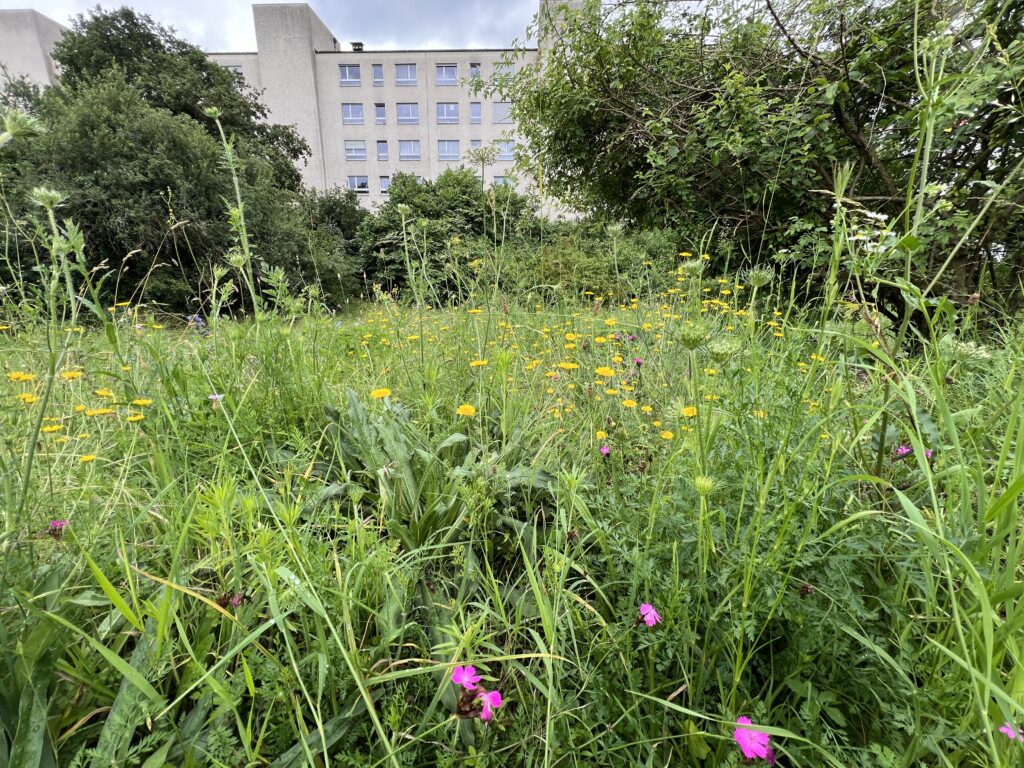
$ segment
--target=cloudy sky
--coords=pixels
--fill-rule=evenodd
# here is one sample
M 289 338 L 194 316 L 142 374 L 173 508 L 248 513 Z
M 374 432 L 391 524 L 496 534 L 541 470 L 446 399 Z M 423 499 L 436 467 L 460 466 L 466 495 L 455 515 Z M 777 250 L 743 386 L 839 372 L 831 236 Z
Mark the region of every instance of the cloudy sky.
M 360 40 L 369 48 L 441 48 L 508 47 L 514 39 L 524 40 L 526 28 L 539 6 L 537 0 L 307 0 L 341 42 Z M 115 2 L 100 0 L 0 0 L 0 9 L 32 8 L 64 24 L 73 16 L 99 4 L 106 8 L 128 5 L 177 30 L 179 35 L 209 51 L 255 51 L 250 0 L 122 0 Z

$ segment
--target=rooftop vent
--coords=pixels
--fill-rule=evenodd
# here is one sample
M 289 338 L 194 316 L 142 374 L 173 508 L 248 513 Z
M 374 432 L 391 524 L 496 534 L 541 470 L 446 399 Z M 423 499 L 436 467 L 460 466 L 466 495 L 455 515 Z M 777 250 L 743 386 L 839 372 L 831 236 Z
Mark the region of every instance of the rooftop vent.
M 363 42 L 351 42 L 352 51 L 357 52 L 361 52 L 364 50 L 364 46 Z

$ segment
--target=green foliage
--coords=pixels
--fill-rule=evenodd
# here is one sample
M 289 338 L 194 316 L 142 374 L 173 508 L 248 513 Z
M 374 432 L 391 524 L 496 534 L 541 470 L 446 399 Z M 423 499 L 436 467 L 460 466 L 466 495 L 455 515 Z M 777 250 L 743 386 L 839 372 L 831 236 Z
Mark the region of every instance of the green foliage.
M 833 4 L 777 3 L 716 3 L 695 9 L 690 4 L 640 0 L 628 3 L 587 3 L 580 13 L 567 13 L 562 28 L 551 33 L 538 63 L 491 85 L 512 103 L 520 131 L 540 160 L 550 193 L 583 207 L 642 224 L 716 226 L 720 241 L 731 241 L 751 261 L 762 261 L 787 248 L 791 264 L 816 273 L 822 264 L 798 234 L 829 227 L 841 167 L 853 168 L 842 186 L 846 201 L 881 215 L 879 227 L 914 235 L 919 244 L 909 260 L 896 253 L 880 274 L 961 294 L 999 292 L 1003 301 L 1015 301 L 1019 248 L 1022 143 L 1020 93 L 1023 37 L 1017 5 L 980 2 L 921 5 L 911 0 Z M 898 295 L 882 289 L 879 303 L 900 323 L 906 310 Z M 947 263 L 935 255 L 956 248 Z

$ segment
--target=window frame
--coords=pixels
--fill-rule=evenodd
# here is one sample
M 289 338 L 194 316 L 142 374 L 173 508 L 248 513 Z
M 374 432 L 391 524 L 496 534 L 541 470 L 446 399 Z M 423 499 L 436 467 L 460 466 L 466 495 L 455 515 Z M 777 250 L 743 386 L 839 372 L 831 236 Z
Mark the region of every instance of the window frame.
M 436 122 L 440 125 L 457 125 L 460 121 L 460 115 L 459 102 L 437 102 L 435 110 L 436 112 Z M 442 118 L 442 107 L 454 107 L 454 118 L 447 114 Z M 446 108 L 445 112 L 449 111 Z
M 404 140 L 399 140 L 399 161 L 420 161 L 422 158 L 422 149 L 419 139 L 406 139 Z M 408 145 L 415 145 L 416 149 L 416 156 L 405 156 L 403 152 L 403 145 Z
M 511 116 L 511 102 L 492 102 L 492 118 L 493 124 L 502 125 L 513 124 L 514 122 Z M 505 119 L 498 119 L 498 107 L 503 106 L 507 108 Z
M 384 65 L 381 63 L 375 63 L 371 65 L 372 75 L 372 82 L 374 86 L 384 86 Z
M 476 101 L 478 102 L 470 102 L 470 124 L 482 124 L 482 102 Z
M 418 85 L 418 80 L 417 63 L 395 63 L 395 82 L 396 86 L 405 87 L 413 87 Z M 412 76 L 411 79 L 407 77 L 403 78 L 399 76 L 399 67 L 411 67 Z
M 419 102 L 398 102 L 396 105 L 396 123 L 399 125 L 419 125 Z M 402 118 L 402 107 L 414 107 L 415 116 Z
M 374 103 L 375 111 L 375 125 L 387 125 L 386 103 Z
M 356 192 L 356 194 L 369 194 L 369 177 L 364 175 L 348 175 L 347 180 L 347 189 Z M 353 184 L 353 180 L 358 180 L 362 178 L 365 182 L 362 187 Z
M 461 158 L 461 149 L 459 140 L 455 139 L 438 139 L 438 159 L 447 162 L 459 161 Z M 445 154 L 442 150 L 442 145 L 451 145 L 455 144 L 455 153 L 453 157 L 451 154 Z
M 342 102 L 342 119 L 343 125 L 363 125 L 365 121 L 365 112 L 364 105 L 360 102 Z M 346 116 L 346 111 L 351 112 L 351 107 L 358 107 L 359 114 L 358 117 L 350 116 Z
M 348 162 L 362 162 L 368 160 L 367 153 L 366 144 L 365 140 L 357 140 L 353 139 L 344 141 L 345 160 Z
M 458 85 L 458 63 L 440 63 L 435 65 L 435 85 L 446 87 Z M 441 69 L 453 69 L 453 75 L 451 79 L 442 80 L 441 75 Z
M 516 143 L 514 139 L 500 139 L 495 141 L 498 153 L 495 160 L 502 161 L 515 161 L 515 155 L 514 157 Z M 508 152 L 503 152 L 504 146 L 508 144 L 509 150 Z
M 378 140 L 376 142 L 376 157 L 379 162 L 389 161 L 389 144 L 387 140 Z M 381 152 L 382 145 L 384 150 L 383 155 Z
M 389 175 L 379 175 L 379 184 L 380 194 L 384 195 L 388 195 L 390 190 L 391 178 Z
M 340 86 L 345 87 L 357 87 L 361 86 L 361 73 L 360 64 L 345 64 L 343 63 L 338 65 L 339 69 L 339 78 Z M 347 77 L 349 70 L 354 68 L 356 72 L 356 78 Z

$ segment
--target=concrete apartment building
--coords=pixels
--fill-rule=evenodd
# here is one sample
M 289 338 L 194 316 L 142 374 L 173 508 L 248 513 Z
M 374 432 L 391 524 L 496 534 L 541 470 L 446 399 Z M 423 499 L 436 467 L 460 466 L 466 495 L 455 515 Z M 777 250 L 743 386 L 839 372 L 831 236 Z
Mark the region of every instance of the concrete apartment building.
M 392 177 L 401 172 L 433 180 L 446 169 L 463 165 L 481 170 L 465 160 L 468 149 L 495 143 L 499 149 L 496 162 L 485 169 L 485 184 L 510 183 L 516 143 L 515 126 L 509 115 L 510 104 L 471 93 L 474 78 L 488 78 L 502 66 L 507 49 L 399 50 L 367 50 L 358 42 L 342 43 L 306 3 L 273 3 L 252 5 L 257 45 L 256 52 L 210 52 L 210 59 L 241 74 L 249 85 L 260 91 L 274 123 L 294 125 L 310 145 L 312 155 L 301 170 L 307 184 L 320 189 L 339 187 L 355 190 L 367 206 L 385 201 Z M 65 28 L 34 11 L 0 11 L 0 60 L 12 75 L 24 74 L 43 85 L 54 82 L 54 66 L 48 54 Z M 552 29 L 561 5 L 578 6 L 581 0 L 539 0 L 544 29 Z M 537 49 L 529 49 L 512 65 L 518 67 L 535 63 Z

